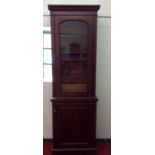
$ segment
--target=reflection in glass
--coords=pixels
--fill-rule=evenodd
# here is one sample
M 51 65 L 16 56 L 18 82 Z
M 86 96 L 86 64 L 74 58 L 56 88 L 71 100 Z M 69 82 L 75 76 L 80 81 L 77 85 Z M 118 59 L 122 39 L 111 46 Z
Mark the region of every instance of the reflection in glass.
M 60 57 L 61 83 L 61 90 L 64 92 L 87 92 L 88 90 L 87 85 L 88 87 L 88 75 L 87 71 L 88 69 L 87 65 L 88 45 L 87 34 L 88 36 L 87 27 L 87 23 L 80 21 L 67 21 L 60 24 Z

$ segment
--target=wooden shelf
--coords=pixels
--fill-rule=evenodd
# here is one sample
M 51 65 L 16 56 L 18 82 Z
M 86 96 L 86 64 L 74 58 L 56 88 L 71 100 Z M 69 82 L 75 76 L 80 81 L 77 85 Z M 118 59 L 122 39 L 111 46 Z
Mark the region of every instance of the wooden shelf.
M 60 33 L 60 36 L 63 36 L 70 37 L 68 36 L 73 37 L 83 37 L 83 36 L 87 37 L 89 35 L 85 34 L 70 34 Z
M 84 58 L 60 58 L 61 61 L 86 61 L 86 59 Z
M 87 52 L 61 52 L 62 55 L 83 55 L 87 54 Z

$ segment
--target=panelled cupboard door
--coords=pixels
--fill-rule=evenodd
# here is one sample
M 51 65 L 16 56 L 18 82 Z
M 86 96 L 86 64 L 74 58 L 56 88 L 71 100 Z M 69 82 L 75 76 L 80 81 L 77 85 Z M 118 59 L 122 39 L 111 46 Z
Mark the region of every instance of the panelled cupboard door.
M 94 40 L 96 32 L 96 18 L 89 16 L 61 16 L 63 15 L 53 18 L 53 28 L 54 26 L 53 38 L 55 44 L 52 55 L 54 60 L 53 71 L 54 87 L 53 91 L 55 96 L 94 96 L 95 80 L 95 63 L 96 59 L 94 54 L 96 43 Z
M 63 105 L 59 104 L 60 105 L 54 105 L 53 108 L 54 126 L 55 124 L 54 131 L 54 140 L 55 138 L 54 144 L 54 148 L 77 148 L 92 147 L 94 146 L 95 136 L 95 120 L 96 108 L 96 104 L 93 103 L 93 104 L 82 105 L 77 103 L 73 104 L 67 104 Z

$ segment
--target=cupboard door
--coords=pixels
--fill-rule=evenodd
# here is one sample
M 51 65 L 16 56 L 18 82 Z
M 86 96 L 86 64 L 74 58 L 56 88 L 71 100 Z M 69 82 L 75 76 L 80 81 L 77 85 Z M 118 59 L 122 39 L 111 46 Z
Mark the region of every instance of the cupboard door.
M 92 90 L 93 85 L 95 84 L 95 80 L 93 78 L 95 74 L 93 73 L 95 72 L 90 69 L 95 67 L 94 60 L 94 52 L 95 42 L 94 40 L 90 38 L 95 38 L 94 36 L 94 32 L 95 28 L 94 25 L 94 21 L 92 17 L 84 16 L 73 16 L 75 17 L 67 16 L 60 16 L 53 20 L 54 24 L 53 25 L 54 29 L 53 36 L 53 40 L 55 40 L 53 44 L 53 60 L 54 64 L 53 68 L 54 78 L 53 76 L 54 87 L 53 91 L 55 97 L 60 96 L 66 96 L 70 97 L 81 96 L 92 96 L 94 90 Z M 93 55 L 93 60 L 92 58 Z
M 94 104 L 86 105 L 82 105 L 74 104 L 76 105 L 70 104 L 72 105 L 67 104 L 63 105 L 55 105 L 53 111 L 54 115 L 54 126 L 55 124 L 54 130 L 56 135 L 55 136 L 55 146 L 53 147 L 57 148 L 61 147 L 62 148 L 72 147 L 73 148 L 90 147 L 94 145 L 92 142 L 94 142 L 95 138 L 95 121 L 96 105 Z

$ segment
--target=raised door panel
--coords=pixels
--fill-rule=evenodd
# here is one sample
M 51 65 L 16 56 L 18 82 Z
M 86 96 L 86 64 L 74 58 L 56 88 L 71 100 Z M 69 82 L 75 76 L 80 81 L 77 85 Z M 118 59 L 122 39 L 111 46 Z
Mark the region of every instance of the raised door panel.
M 55 148 L 59 147 L 64 148 L 71 147 L 75 148 L 82 147 L 90 147 L 94 144 L 92 143 L 95 139 L 95 118 L 96 108 L 95 104 L 87 105 L 82 105 L 74 104 L 76 105 L 70 104 L 72 105 L 66 104 L 68 105 L 62 105 L 54 106 L 54 114 L 55 128 L 56 134 L 55 138 L 56 144 Z

